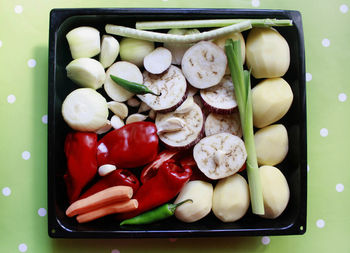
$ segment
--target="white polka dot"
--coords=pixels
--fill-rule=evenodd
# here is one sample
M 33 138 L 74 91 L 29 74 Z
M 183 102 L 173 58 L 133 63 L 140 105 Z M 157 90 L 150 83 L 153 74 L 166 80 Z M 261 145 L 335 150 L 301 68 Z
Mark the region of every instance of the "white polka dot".
M 307 165 L 307 171 L 308 173 L 310 169 L 309 166 L 310 165 Z
M 325 225 L 325 221 L 321 219 L 319 219 L 318 221 L 317 219 L 316 226 L 319 228 L 323 228 Z
M 260 5 L 260 0 L 252 0 L 251 4 L 252 4 L 253 7 L 259 7 Z
M 2 41 L 0 39 L 0 47 L 2 47 Z
M 2 194 L 5 196 L 9 196 L 11 193 L 11 189 L 8 187 L 4 187 L 2 190 Z
M 338 100 L 341 102 L 345 102 L 347 98 L 347 95 L 344 93 L 340 93 L 338 96 Z
M 270 238 L 268 236 L 264 236 L 264 238 L 263 236 L 261 240 L 262 244 L 267 245 L 270 243 Z
M 328 135 L 328 129 L 324 128 L 323 127 L 320 131 L 320 135 L 323 137 L 329 136 Z
M 31 155 L 29 151 L 25 151 L 22 153 L 22 157 L 24 160 L 28 160 L 29 159 Z
M 325 47 L 329 47 L 330 45 L 330 40 L 326 38 L 322 40 L 322 45 Z
M 343 192 L 344 188 L 344 185 L 340 183 L 341 184 L 337 184 L 336 187 L 336 191 L 339 192 Z
M 340 12 L 345 13 L 347 13 L 349 9 L 347 5 L 346 4 L 342 4 L 339 8 Z
M 177 241 L 177 238 L 169 238 L 169 241 L 172 242 L 172 243 Z
M 10 94 L 9 96 L 8 94 L 7 101 L 7 102 L 11 104 L 15 102 L 16 101 L 16 97 L 12 94 Z
M 33 68 L 36 66 L 36 61 L 33 59 L 29 59 L 27 63 L 28 67 Z
M 38 215 L 42 217 L 46 215 L 47 213 L 46 209 L 44 208 L 39 208 L 38 211 Z
M 306 73 L 306 81 L 308 82 L 312 80 L 312 74 L 310 73 Z
M 26 252 L 27 250 L 27 245 L 23 243 L 19 245 L 18 248 L 20 252 Z
M 16 5 L 14 9 L 15 13 L 19 14 L 23 12 L 23 7 L 20 5 Z
M 114 249 L 110 252 L 113 253 L 119 253 L 121 252 L 117 249 Z
M 48 122 L 48 116 L 47 115 L 43 115 L 42 118 L 42 123 L 47 124 Z

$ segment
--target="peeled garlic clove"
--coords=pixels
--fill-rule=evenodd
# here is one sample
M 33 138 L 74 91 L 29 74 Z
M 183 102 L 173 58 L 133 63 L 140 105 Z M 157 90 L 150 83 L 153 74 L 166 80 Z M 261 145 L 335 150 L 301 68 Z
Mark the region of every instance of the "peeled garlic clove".
M 143 102 L 142 101 L 138 110 L 138 113 L 146 112 L 150 110 L 152 108 L 150 107 L 145 103 Z
M 131 98 L 127 100 L 127 104 L 131 107 L 136 107 L 140 106 L 141 102 L 141 101 L 134 97 Z
M 116 115 L 112 116 L 111 120 L 111 124 L 114 129 L 118 129 L 124 126 L 125 125 L 123 121 Z
M 156 111 L 152 110 L 150 110 L 148 117 L 153 120 L 155 119 L 156 115 Z
M 71 61 L 66 67 L 67 77 L 80 86 L 84 88 L 91 88 L 96 90 L 102 86 L 106 78 L 106 74 L 104 69 L 100 62 L 96 60 L 89 58 L 81 58 Z
M 186 113 L 190 111 L 193 107 L 194 103 L 194 100 L 192 96 L 188 96 L 184 102 L 175 110 L 175 113 Z
M 126 120 L 126 124 L 134 123 L 135 122 L 143 121 L 148 117 L 142 114 L 136 113 L 135 114 L 131 114 Z
M 105 176 L 113 171 L 117 169 L 115 165 L 110 164 L 107 164 L 100 166 L 98 170 L 99 175 L 101 176 Z
M 217 166 L 220 166 L 224 161 L 226 153 L 224 151 L 220 150 L 216 150 L 214 154 L 214 161 Z
M 101 50 L 99 61 L 100 61 L 104 68 L 106 68 L 112 65 L 117 58 L 119 53 L 119 43 L 113 36 L 109 35 L 103 35 L 102 39 Z
M 111 101 L 107 103 L 109 109 L 116 115 L 121 119 L 125 119 L 128 115 L 128 107 L 123 103 L 115 101 Z
M 70 48 L 71 54 L 73 59 L 92 57 L 100 53 L 100 34 L 98 30 L 92 27 L 83 26 L 74 29 L 67 33 L 66 38 L 68 42 Z
M 184 120 L 181 119 L 177 117 L 171 117 L 162 122 L 157 126 L 158 132 L 157 132 L 158 134 L 162 133 L 173 132 L 181 130 L 184 126 L 185 124 Z

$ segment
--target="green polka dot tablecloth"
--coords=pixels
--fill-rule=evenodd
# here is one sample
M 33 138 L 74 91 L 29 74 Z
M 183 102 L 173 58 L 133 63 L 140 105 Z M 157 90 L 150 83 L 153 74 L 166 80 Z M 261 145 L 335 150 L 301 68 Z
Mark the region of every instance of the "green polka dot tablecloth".
M 257 0 L 133 0 L 78 1 L 58 0 L 0 0 L 0 111 L 1 121 L 0 144 L 0 252 L 8 253 L 19 252 L 37 253 L 46 252 L 123 253 L 154 252 L 285 252 L 350 252 L 350 167 L 350 158 L 348 144 L 350 137 L 350 106 L 348 96 L 350 96 L 350 82 L 346 75 L 350 70 L 350 19 L 350 0 L 293 1 Z M 205 8 L 234 8 L 287 9 L 300 11 L 302 15 L 306 50 L 308 171 L 308 199 L 307 232 L 300 236 L 237 237 L 165 239 L 98 239 L 94 240 L 80 239 L 50 239 L 47 233 L 47 138 L 48 49 L 49 13 L 52 8 L 101 7 L 126 7 L 195 8 L 199 6 Z

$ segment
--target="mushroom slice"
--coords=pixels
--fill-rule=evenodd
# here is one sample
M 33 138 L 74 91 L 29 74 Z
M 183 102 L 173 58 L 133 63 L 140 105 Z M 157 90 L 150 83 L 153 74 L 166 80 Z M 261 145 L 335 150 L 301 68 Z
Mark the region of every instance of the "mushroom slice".
M 161 96 L 155 96 L 151 94 L 139 95 L 137 96 L 155 111 L 166 112 L 172 111 L 180 105 L 185 100 L 186 96 L 186 91 L 187 85 L 186 80 L 181 70 L 177 67 L 171 65 L 168 70 L 161 74 L 157 75 L 153 75 L 146 71 L 143 74 L 144 80 L 143 84 L 156 93 L 161 93 Z
M 221 114 L 211 113 L 207 116 L 205 123 L 205 136 L 209 136 L 220 133 L 230 133 L 239 137 L 242 137 L 242 131 L 240 119 L 239 114 L 238 112 L 233 112 L 235 113 L 225 115 Z
M 227 177 L 236 173 L 242 166 L 246 162 L 247 155 L 244 143 L 241 138 L 231 134 L 227 133 L 219 133 L 202 139 L 196 144 L 193 150 L 193 156 L 196 162 L 198 167 L 208 178 L 213 179 L 218 179 Z
M 203 101 L 204 106 L 211 112 L 215 112 L 221 114 L 229 114 L 233 112 L 237 106 L 236 98 L 235 97 L 233 84 L 230 76 L 225 76 L 220 82 L 219 84 L 213 87 L 200 91 L 200 95 Z
M 172 119 L 173 123 L 176 121 L 179 123 L 184 124 L 182 128 L 176 131 L 166 132 L 160 132 L 158 135 L 160 139 L 168 148 L 177 149 L 187 149 L 195 145 L 200 139 L 204 133 L 204 124 L 203 113 L 198 105 L 194 104 L 192 110 L 186 113 L 179 113 L 173 112 L 165 113 L 157 113 L 156 117 L 155 122 L 157 129 L 161 129 L 163 124 L 171 119 Z

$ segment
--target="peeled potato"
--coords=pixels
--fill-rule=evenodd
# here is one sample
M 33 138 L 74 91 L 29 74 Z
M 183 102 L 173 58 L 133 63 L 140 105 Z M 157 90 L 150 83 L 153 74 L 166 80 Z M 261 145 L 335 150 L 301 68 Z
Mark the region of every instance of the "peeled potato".
M 213 212 L 217 218 L 224 222 L 233 222 L 243 217 L 246 213 L 249 207 L 250 201 L 248 184 L 242 175 L 236 174 L 232 175 L 232 176 L 219 180 L 214 190 L 213 197 L 213 204 L 212 208 Z
M 240 40 L 241 50 L 242 59 L 242 63 L 246 62 L 245 61 L 245 41 L 243 36 L 242 33 L 238 32 L 233 32 L 220 37 L 214 40 L 213 42 L 218 46 L 224 50 L 225 44 L 227 39 L 238 40 Z
M 293 93 L 288 83 L 282 78 L 272 78 L 270 79 L 266 79 L 255 86 L 252 90 L 253 123 L 255 127 L 260 128 L 264 127 L 273 123 L 277 121 L 283 117 L 287 112 L 292 104 L 293 98 Z
M 176 218 L 184 222 L 191 223 L 199 220 L 203 218 L 210 213 L 212 206 L 213 191 L 213 187 L 210 183 L 199 180 L 194 180 L 196 181 L 191 181 L 186 184 L 182 189 L 174 203 L 176 204 L 187 199 L 192 199 L 193 202 L 188 202 L 183 204 L 176 209 L 175 214 Z
M 252 70 L 252 75 L 256 78 L 267 78 L 280 77 L 284 75 L 287 71 L 289 67 L 290 63 L 290 51 L 289 46 L 286 40 L 275 29 L 271 28 L 253 28 L 249 33 L 247 38 L 246 45 L 246 61 L 248 68 Z
M 278 168 L 271 166 L 263 166 L 259 168 L 261 180 L 263 197 L 264 202 L 265 214 L 260 216 L 270 219 L 274 219 L 281 215 L 287 206 L 290 197 L 290 193 L 288 184 L 286 179 L 282 173 Z
M 271 125 L 263 128 L 259 130 L 255 133 L 254 139 L 255 139 L 256 152 L 259 165 L 270 165 L 272 166 L 278 164 L 283 161 L 286 156 L 288 152 L 288 136 L 286 128 L 281 124 L 274 124 L 276 125 Z

